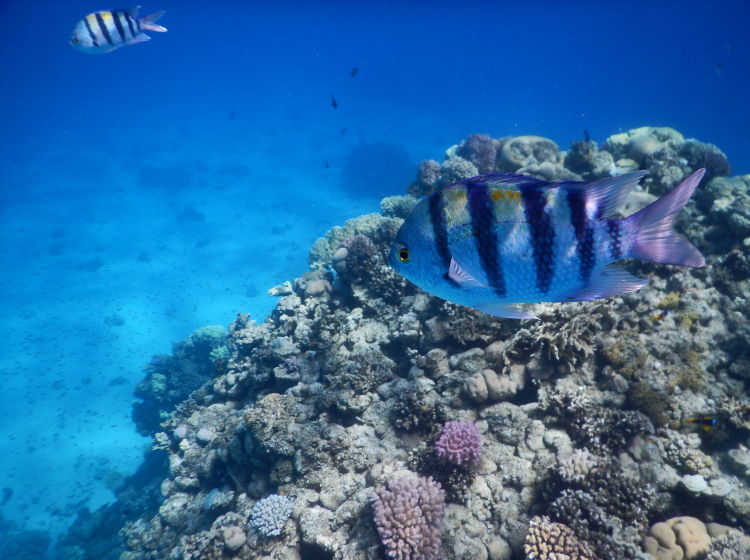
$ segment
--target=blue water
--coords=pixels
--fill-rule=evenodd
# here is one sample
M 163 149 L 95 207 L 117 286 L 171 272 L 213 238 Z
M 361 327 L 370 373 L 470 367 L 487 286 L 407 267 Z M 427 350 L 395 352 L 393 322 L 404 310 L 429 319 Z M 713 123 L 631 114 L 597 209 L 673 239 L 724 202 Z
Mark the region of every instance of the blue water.
M 0 513 L 21 526 L 60 531 L 80 506 L 96 507 L 112 499 L 106 479 L 134 471 L 149 440 L 137 436 L 130 418 L 133 389 L 151 355 L 170 352 L 170 345 L 204 324 L 228 324 L 240 310 L 262 320 L 275 303 L 266 290 L 307 270 L 307 248 L 333 225 L 377 208 L 380 197 L 403 192 L 421 159 L 441 159 L 445 148 L 476 131 L 498 136 L 533 134 L 550 137 L 564 148 L 587 132 L 595 140 L 642 125 L 666 125 L 725 150 L 736 174 L 750 172 L 747 138 L 750 127 L 750 4 L 744 0 L 711 5 L 705 2 L 387 2 L 247 2 L 167 1 L 145 5 L 142 14 L 165 8 L 166 34 L 151 33 L 153 41 L 97 56 L 75 51 L 66 44 L 75 22 L 92 10 L 115 7 L 92 2 L 3 0 L 0 4 L 0 300 L 0 485 L 13 491 Z

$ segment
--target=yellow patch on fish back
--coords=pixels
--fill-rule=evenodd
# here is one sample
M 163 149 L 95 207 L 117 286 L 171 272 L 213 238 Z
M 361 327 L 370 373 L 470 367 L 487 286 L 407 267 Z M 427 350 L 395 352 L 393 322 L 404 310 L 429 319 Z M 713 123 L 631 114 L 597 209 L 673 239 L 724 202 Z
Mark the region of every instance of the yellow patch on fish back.
M 491 196 L 492 200 L 496 202 L 501 200 L 504 201 L 508 201 L 521 202 L 521 193 L 517 190 L 512 190 L 495 188 L 491 190 Z
M 109 11 L 102 11 L 101 13 L 100 11 L 101 18 L 105 20 L 113 18 L 112 17 L 112 13 Z
M 461 226 L 470 222 L 470 215 L 468 210 L 466 189 L 462 188 L 456 188 L 454 189 L 447 189 L 443 194 L 445 218 L 446 218 L 446 225 L 449 229 Z

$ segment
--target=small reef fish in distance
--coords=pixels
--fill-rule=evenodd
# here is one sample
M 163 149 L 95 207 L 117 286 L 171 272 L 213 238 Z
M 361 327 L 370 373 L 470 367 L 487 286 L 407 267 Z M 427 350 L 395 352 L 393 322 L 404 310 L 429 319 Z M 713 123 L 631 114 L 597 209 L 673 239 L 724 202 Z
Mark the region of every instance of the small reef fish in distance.
M 418 202 L 397 233 L 389 254 L 389 262 L 395 270 L 424 290 L 445 300 L 470 307 L 494 316 L 522 319 L 537 319 L 516 304 L 523 303 L 588 301 L 633 292 L 647 283 L 612 263 L 628 258 L 700 268 L 706 263 L 699 250 L 671 230 L 674 219 L 690 198 L 706 171 L 701 168 L 685 179 L 670 192 L 629 217 L 618 219 L 611 217 L 646 172 L 638 171 L 591 182 L 547 182 L 528 176 L 507 173 L 478 176 L 446 186 Z
M 333 109 L 337 109 L 338 107 L 338 103 L 334 95 L 331 95 L 331 105 Z
M 121 47 L 148 41 L 152 39 L 142 31 L 167 32 L 166 28 L 155 23 L 166 12 L 160 11 L 138 19 L 138 13 L 140 6 L 127 10 L 120 9 L 100 11 L 89 14 L 77 23 L 69 43 L 75 48 L 84 52 L 94 54 L 102 54 L 111 52 Z
M 715 427 L 718 423 L 718 419 L 713 416 L 707 416 L 703 417 L 687 418 L 683 419 L 683 423 L 690 423 L 700 425 L 703 429 L 707 431 Z

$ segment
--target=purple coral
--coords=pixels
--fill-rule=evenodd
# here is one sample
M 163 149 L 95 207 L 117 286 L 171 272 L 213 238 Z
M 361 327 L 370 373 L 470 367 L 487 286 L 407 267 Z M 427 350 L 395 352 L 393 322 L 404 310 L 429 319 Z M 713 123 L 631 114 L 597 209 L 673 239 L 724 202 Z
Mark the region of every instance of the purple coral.
M 438 560 L 441 556 L 441 527 L 444 516 L 445 504 L 445 495 L 440 485 L 430 477 L 424 478 L 410 473 L 390 480 L 383 486 L 377 488 L 373 497 L 374 519 L 378 533 L 386 551 L 386 555 L 393 560 Z
M 479 430 L 475 424 L 471 422 L 447 421 L 444 426 L 441 434 L 435 445 L 435 452 L 438 457 L 458 466 L 469 465 L 473 465 L 478 462 L 481 456 L 481 436 Z
M 485 134 L 472 134 L 461 142 L 456 152 L 461 157 L 472 162 L 482 174 L 493 172 L 495 168 L 499 141 L 493 139 L 489 136 Z

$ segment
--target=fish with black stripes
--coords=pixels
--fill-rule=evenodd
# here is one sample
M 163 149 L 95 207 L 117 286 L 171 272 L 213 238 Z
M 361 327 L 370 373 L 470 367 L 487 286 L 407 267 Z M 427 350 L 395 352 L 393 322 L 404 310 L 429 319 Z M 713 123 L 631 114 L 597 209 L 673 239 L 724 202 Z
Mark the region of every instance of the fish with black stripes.
M 161 11 L 139 18 L 138 14 L 140 6 L 127 10 L 122 9 L 99 11 L 89 14 L 77 23 L 70 40 L 70 45 L 77 49 L 87 53 L 96 54 L 102 54 L 111 52 L 123 46 L 145 42 L 151 39 L 144 31 L 167 32 L 166 28 L 155 23 L 165 12 Z
M 689 200 L 705 173 L 701 168 L 686 178 L 670 192 L 627 218 L 614 218 L 615 211 L 647 172 L 639 171 L 589 182 L 547 182 L 528 176 L 513 174 L 491 174 L 466 179 L 445 187 L 418 202 L 397 233 L 389 254 L 389 262 L 395 270 L 427 292 L 446 300 L 473 308 L 494 316 L 522 319 L 537 318 L 517 305 L 527 303 L 588 301 L 633 292 L 646 284 L 646 280 L 635 277 L 614 263 L 628 258 L 700 268 L 706 263 L 699 250 L 672 230 L 674 219 Z

